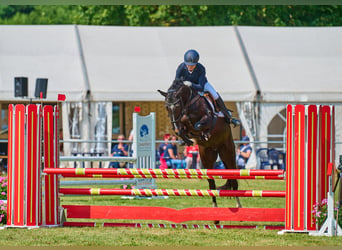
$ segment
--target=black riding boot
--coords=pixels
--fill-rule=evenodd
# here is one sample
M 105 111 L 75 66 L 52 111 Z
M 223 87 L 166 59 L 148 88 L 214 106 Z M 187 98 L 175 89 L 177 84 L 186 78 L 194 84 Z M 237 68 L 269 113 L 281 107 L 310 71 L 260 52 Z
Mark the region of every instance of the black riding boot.
M 232 114 L 230 110 L 227 109 L 221 97 L 219 95 L 219 97 L 216 101 L 217 105 L 222 113 L 224 114 L 225 119 L 227 123 L 231 123 L 235 126 L 240 125 L 240 121 L 239 121 L 236 119 L 232 118 Z

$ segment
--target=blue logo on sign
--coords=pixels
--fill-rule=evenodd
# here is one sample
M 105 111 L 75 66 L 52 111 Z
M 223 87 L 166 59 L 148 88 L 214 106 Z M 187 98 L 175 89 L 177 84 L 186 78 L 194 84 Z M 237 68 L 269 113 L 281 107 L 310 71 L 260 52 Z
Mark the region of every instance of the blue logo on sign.
M 145 124 L 141 126 L 140 131 L 140 137 L 144 137 L 148 135 L 149 134 L 149 130 L 147 124 L 146 126 Z

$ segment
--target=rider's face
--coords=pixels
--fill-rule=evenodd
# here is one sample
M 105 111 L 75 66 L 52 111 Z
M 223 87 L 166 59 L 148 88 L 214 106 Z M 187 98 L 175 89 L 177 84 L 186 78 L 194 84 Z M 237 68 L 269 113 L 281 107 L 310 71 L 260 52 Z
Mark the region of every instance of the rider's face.
M 196 64 L 194 65 L 186 65 L 188 70 L 189 72 L 190 70 L 190 72 L 194 70 L 196 66 Z

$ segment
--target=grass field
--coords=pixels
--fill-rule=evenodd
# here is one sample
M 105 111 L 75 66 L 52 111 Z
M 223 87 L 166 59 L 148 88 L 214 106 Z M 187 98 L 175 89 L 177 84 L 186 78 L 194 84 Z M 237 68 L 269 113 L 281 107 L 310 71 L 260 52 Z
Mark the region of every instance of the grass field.
M 28 230 L 12 228 L 0 231 L 0 246 L 156 246 L 160 247 L 173 246 L 342 246 L 341 237 L 314 237 L 303 233 L 299 234 L 290 233 L 283 235 L 278 235 L 276 230 L 252 229 L 165 229 L 154 228 L 150 229 L 128 228 L 105 228 L 101 227 L 89 228 L 60 228 L 45 228 Z M 139 199 L 129 200 L 114 196 L 62 196 L 61 204 L 123 205 L 140 206 L 160 206 L 180 209 L 190 207 L 211 207 L 211 198 L 205 197 L 171 197 L 167 199 Z M 285 181 L 246 180 L 239 180 L 240 190 L 285 190 Z M 208 189 L 207 180 L 177 180 L 157 179 L 158 188 L 167 188 Z M 241 198 L 242 206 L 247 207 L 258 207 L 262 208 L 273 207 L 285 207 L 285 202 L 283 198 Z M 219 197 L 218 202 L 219 207 L 235 207 L 235 199 Z M 269 224 L 273 223 L 221 222 L 221 224 Z M 188 224 L 212 224 L 212 222 L 196 221 Z M 153 223 L 169 223 L 164 221 L 154 221 Z M 109 188 L 118 186 L 105 186 Z M 140 223 L 152 223 L 144 221 Z M 219 184 L 224 182 L 220 179 Z

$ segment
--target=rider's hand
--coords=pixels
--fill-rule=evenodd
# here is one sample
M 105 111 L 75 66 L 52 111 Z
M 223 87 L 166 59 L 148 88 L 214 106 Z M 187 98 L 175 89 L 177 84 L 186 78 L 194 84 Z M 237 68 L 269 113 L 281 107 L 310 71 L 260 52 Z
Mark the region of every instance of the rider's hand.
M 191 87 L 192 86 L 192 82 L 188 81 L 184 81 L 184 85 L 189 86 L 187 87 Z

